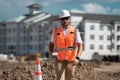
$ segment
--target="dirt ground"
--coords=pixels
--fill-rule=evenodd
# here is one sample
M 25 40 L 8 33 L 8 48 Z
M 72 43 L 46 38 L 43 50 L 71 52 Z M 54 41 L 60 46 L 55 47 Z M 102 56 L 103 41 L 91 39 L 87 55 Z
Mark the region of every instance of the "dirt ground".
M 105 62 L 89 61 L 80 61 L 80 62 L 77 66 L 75 73 L 75 80 L 120 80 L 120 61 L 119 63 L 113 62 Z M 0 61 L 0 80 L 34 80 L 35 65 L 35 61 L 19 62 L 4 61 Z M 55 80 L 56 78 L 55 72 L 54 65 L 52 60 L 41 60 L 41 62 L 42 76 L 43 80 Z

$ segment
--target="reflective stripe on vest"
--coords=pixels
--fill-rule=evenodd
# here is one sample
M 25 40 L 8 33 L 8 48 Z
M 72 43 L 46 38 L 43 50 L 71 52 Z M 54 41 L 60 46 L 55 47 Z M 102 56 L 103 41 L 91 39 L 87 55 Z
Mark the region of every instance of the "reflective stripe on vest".
M 58 52 L 55 50 L 59 49 L 57 47 L 57 27 L 54 31 L 54 52 Z
M 55 51 L 60 52 L 58 51 L 70 50 L 75 50 L 77 48 L 75 47 L 70 47 L 66 48 L 58 48 L 57 50 L 57 47 Z

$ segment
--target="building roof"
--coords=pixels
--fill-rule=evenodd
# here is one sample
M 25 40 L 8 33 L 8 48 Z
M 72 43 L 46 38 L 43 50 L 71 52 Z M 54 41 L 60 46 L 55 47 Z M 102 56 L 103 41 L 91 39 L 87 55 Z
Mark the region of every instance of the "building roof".
M 22 22 L 27 23 L 32 23 L 30 22 L 35 23 L 36 23 L 48 18 L 52 16 L 52 15 L 47 13 L 41 12 L 39 13 L 38 13 L 34 15 L 28 16 L 23 20 L 22 21 Z
M 53 15 L 48 13 L 42 12 L 40 10 L 40 12 L 33 15 L 27 15 L 19 16 L 15 18 L 13 18 L 5 21 L 3 21 L 8 23 L 11 22 L 16 22 L 29 23 L 35 23 L 45 21 L 54 21 L 58 19 L 58 16 Z M 2 21 L 1 23 L 3 23 Z
M 32 4 L 26 7 L 31 8 L 35 8 L 39 9 L 42 8 L 42 5 L 34 3 L 35 4 Z
M 20 22 L 27 17 L 25 16 L 18 16 L 18 17 L 6 20 L 5 22 Z
M 19 16 L 19 17 L 4 21 L 7 22 L 22 22 L 27 23 L 31 22 L 35 23 L 43 21 L 50 21 L 54 20 L 52 21 L 58 20 L 58 15 L 53 15 L 48 13 L 42 12 L 40 10 L 40 12 L 33 15 L 24 16 L 23 14 L 23 16 Z M 120 15 L 111 15 L 97 14 L 84 13 L 72 12 L 70 13 L 74 16 L 82 16 L 84 20 L 97 20 L 101 22 L 102 23 L 109 23 L 120 22 Z
M 103 23 L 109 23 L 120 22 L 120 15 L 109 15 L 101 14 L 97 14 L 83 13 L 77 13 L 73 12 L 75 13 L 71 12 L 71 14 L 79 16 L 81 16 L 85 19 L 83 20 L 100 20 L 102 24 Z

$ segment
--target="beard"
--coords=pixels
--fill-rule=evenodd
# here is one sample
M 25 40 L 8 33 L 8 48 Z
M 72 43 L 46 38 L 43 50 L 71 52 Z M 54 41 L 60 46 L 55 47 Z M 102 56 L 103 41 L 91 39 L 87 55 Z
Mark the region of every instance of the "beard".
M 63 28 L 64 27 L 66 27 L 70 24 L 66 22 L 62 23 Z

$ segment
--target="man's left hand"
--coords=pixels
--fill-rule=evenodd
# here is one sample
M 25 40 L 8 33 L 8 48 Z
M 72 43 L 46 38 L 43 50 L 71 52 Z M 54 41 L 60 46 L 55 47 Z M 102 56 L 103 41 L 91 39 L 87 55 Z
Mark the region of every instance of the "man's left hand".
M 77 65 L 79 62 L 79 60 L 75 58 L 73 61 L 73 64 Z

